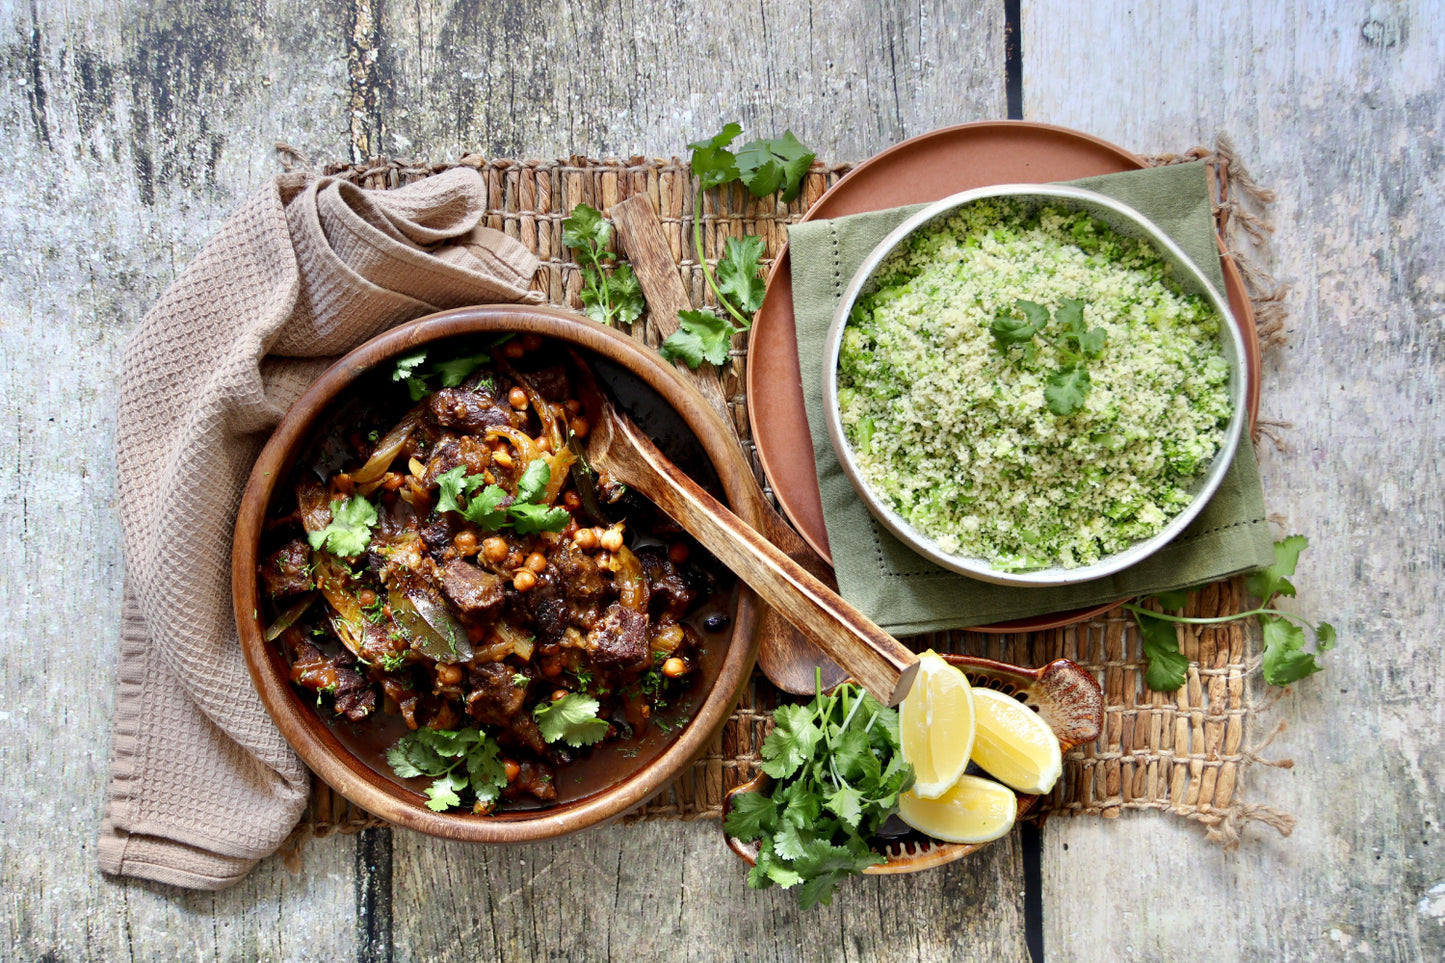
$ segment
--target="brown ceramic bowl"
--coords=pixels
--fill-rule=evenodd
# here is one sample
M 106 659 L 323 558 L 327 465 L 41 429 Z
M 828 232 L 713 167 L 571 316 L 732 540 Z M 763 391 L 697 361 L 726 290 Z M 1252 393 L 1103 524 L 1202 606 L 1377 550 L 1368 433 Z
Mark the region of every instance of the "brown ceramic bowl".
M 580 798 L 541 809 L 503 811 L 490 816 L 433 812 L 425 807 L 425 797 L 388 773 L 380 756 L 369 761 L 322 718 L 313 702 L 291 685 L 286 655 L 263 638 L 265 611 L 257 582 L 263 522 L 312 436 L 351 387 L 387 361 L 422 346 L 452 338 L 534 333 L 575 347 L 598 368 L 609 367 L 613 375 L 598 371 L 625 409 L 634 400 L 633 417 L 651 432 L 677 429 L 673 415 L 657 407 L 657 396 L 679 416 L 717 477 L 726 500 L 749 524 L 760 524 L 759 510 L 742 473 L 746 471 L 735 438 L 697 393 L 655 351 L 614 330 L 577 315 L 542 307 L 498 305 L 457 309 L 422 318 L 386 332 L 340 359 L 301 397 L 283 419 L 257 461 L 244 494 L 237 523 L 233 559 L 233 599 L 242 648 L 261 699 L 294 750 L 313 771 L 350 801 L 389 822 L 436 836 L 476 842 L 518 842 L 558 836 L 615 818 L 665 788 L 703 749 L 728 716 L 748 678 L 754 661 L 760 604 L 750 590 L 740 586 L 732 613 L 731 631 L 710 687 L 696 696 L 691 720 L 659 754 L 629 770 L 623 766 L 611 783 Z
M 1103 726 L 1104 701 L 1100 685 L 1086 670 L 1066 659 L 1058 659 L 1038 669 L 1023 668 L 981 658 L 945 654 L 944 659 L 963 670 L 973 686 L 991 688 L 1013 696 L 1038 712 L 1058 736 L 1064 752 L 1098 738 Z M 884 875 L 912 873 L 953 862 L 989 844 L 965 844 L 940 841 L 915 832 L 896 840 L 878 841 L 874 848 L 888 860 L 863 870 L 865 874 Z M 736 795 L 753 791 L 766 791 L 772 782 L 766 774 L 762 773 L 728 793 L 724 801 L 724 820 Z M 757 847 L 727 835 L 728 846 L 751 866 L 756 862 Z M 1017 816 L 1021 819 L 1036 806 L 1039 796 L 1018 794 Z

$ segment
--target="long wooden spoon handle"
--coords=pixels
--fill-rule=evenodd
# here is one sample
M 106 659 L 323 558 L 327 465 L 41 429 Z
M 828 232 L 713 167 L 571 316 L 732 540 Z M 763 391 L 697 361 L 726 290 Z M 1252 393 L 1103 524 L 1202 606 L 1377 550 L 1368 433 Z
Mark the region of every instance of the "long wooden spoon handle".
M 874 696 L 889 705 L 896 705 L 907 691 L 918 668 L 917 656 L 801 567 L 675 467 L 630 420 L 617 416 L 614 430 L 626 435 L 642 464 L 632 462 L 626 480 L 683 527 Z

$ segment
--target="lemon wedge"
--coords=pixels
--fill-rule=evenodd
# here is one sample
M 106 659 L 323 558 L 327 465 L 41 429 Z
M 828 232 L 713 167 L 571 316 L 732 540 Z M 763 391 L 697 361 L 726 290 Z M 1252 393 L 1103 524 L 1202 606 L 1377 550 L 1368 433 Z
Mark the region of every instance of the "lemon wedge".
M 950 789 L 937 799 L 922 799 L 913 792 L 903 793 L 899 799 L 899 816 L 908 825 L 937 839 L 958 843 L 982 843 L 994 840 L 1006 834 L 1013 826 L 1017 813 L 1017 798 L 1011 789 L 993 780 L 963 774 Z
M 972 688 L 964 674 L 930 649 L 919 657 L 920 666 L 912 686 L 900 705 L 899 724 L 903 759 L 914 766 L 916 780 L 911 793 L 923 799 L 939 798 L 954 785 L 967 767 L 975 741 L 975 720 Z
M 1062 773 L 1061 745 L 1050 726 L 1034 711 L 1012 697 L 991 689 L 980 688 L 973 691 L 976 735 L 971 753 L 971 759 L 992 776 L 1018 792 L 1036 794 L 1049 793 Z

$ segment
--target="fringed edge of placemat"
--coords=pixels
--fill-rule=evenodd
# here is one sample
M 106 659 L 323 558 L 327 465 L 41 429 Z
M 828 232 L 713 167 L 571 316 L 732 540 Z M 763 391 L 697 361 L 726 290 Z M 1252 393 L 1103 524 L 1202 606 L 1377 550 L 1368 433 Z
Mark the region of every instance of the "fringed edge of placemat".
M 1191 660 L 1188 682 L 1178 693 L 1155 693 L 1144 687 L 1142 645 L 1130 619 L 1117 609 L 1086 623 L 1030 634 L 937 633 L 909 641 L 1030 666 L 1067 656 L 1094 673 L 1106 690 L 1106 725 L 1098 741 L 1066 754 L 1064 777 L 1033 818 L 1067 814 L 1118 818 L 1123 812 L 1153 810 L 1175 813 L 1206 827 L 1208 838 L 1233 849 L 1245 824 L 1257 820 L 1289 836 L 1296 820 L 1283 810 L 1243 800 L 1242 774 L 1255 764 L 1288 769 L 1293 763 L 1261 756 L 1283 725 L 1266 730 L 1262 718 L 1274 699 L 1259 697 L 1259 625 L 1253 620 L 1182 631 L 1181 647 Z M 604 211 L 634 193 L 650 195 L 695 305 L 711 301 L 687 233 L 695 197 L 688 165 L 677 159 L 574 157 L 524 162 L 467 155 L 455 162 L 431 164 L 394 160 L 326 166 L 323 171 L 367 188 L 394 188 L 457 166 L 473 167 L 488 180 L 489 200 L 485 223 L 523 241 L 537 253 L 543 265 L 534 284 L 552 303 L 579 308 L 580 273 L 560 241 L 562 219 L 583 200 Z M 1215 221 L 1252 302 L 1262 355 L 1284 344 L 1287 289 L 1269 271 L 1268 208 L 1275 196 L 1254 181 L 1221 134 L 1214 147 L 1146 157 L 1154 165 L 1204 160 L 1211 163 Z M 756 673 L 727 723 L 692 766 L 662 793 L 625 815 L 622 821 L 714 819 L 720 815 L 723 794 L 756 774 L 760 749 L 780 694 Z M 852 166 L 813 164 L 799 199 L 790 204 L 754 201 L 739 191 L 710 192 L 703 200 L 704 246 L 709 259 L 719 255 L 727 238 L 747 233 L 765 237 L 768 265 L 786 242 L 786 229 Z M 305 840 L 390 825 L 362 810 L 317 779 L 306 816 L 282 851 L 294 866 Z M 765 485 L 748 429 L 743 391 L 744 343 L 735 348 L 721 378 L 741 441 Z M 1242 578 L 1211 586 L 1190 600 L 1195 612 L 1240 611 L 1244 597 Z M 297 151 L 279 143 L 276 148 L 285 169 L 308 166 Z M 1261 423 L 1254 434 L 1278 442 L 1282 424 Z M 659 340 L 646 320 L 633 331 L 651 344 Z

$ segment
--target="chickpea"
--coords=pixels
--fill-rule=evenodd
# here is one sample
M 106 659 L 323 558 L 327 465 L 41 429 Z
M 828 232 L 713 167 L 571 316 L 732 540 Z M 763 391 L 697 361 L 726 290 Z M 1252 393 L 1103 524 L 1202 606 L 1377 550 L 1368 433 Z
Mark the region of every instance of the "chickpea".
M 369 588 L 364 588 L 358 594 L 358 602 L 363 606 L 369 606 L 374 605 L 377 599 L 377 595 L 375 591 Z
M 575 490 L 570 489 L 563 493 L 562 500 L 563 507 L 570 511 L 575 511 L 582 506 L 580 496 Z
M 590 430 L 590 425 L 586 418 L 579 415 L 570 419 L 568 425 L 572 433 L 579 438 L 585 438 Z
M 526 592 L 534 588 L 537 582 L 537 575 L 530 570 L 525 568 L 517 571 L 513 577 L 513 584 L 515 589 L 520 592 Z
M 533 333 L 525 334 L 521 339 L 521 343 L 525 352 L 532 352 L 536 351 L 542 346 L 543 340 L 540 335 Z
M 511 759 L 504 759 L 503 762 L 505 778 L 510 782 L 515 781 L 520 773 L 520 767 L 518 763 Z
M 355 484 L 348 473 L 342 473 L 335 476 L 332 483 L 336 491 L 343 495 L 350 495 L 354 493 L 355 489 Z
M 554 418 L 558 419 L 565 420 L 568 414 L 566 408 L 562 405 L 554 402 L 548 406 Z
M 501 354 L 505 357 L 512 360 L 520 359 L 526 352 L 524 345 L 520 340 L 514 339 L 505 343 L 501 348 Z
M 506 559 L 511 550 L 504 538 L 493 536 L 485 539 L 482 544 L 482 554 L 487 561 L 494 563 L 499 563 Z
M 617 553 L 623 546 L 624 542 L 624 538 L 620 529 L 615 526 L 606 530 L 601 536 L 599 540 L 602 548 L 611 553 Z
M 687 543 L 683 542 L 675 542 L 670 545 L 668 551 L 669 560 L 678 565 L 686 563 L 690 555 L 690 549 Z
M 679 678 L 687 673 L 688 669 L 686 662 L 682 658 L 671 657 L 664 662 L 661 669 L 662 674 L 669 678 Z
M 570 415 L 577 415 L 582 409 L 581 401 L 575 399 L 568 399 L 563 405 L 564 410 Z
M 504 563 L 506 567 L 514 570 L 524 568 L 525 554 L 518 548 L 513 548 L 509 550 Z
M 596 549 L 598 545 L 598 539 L 595 530 L 591 528 L 579 528 L 573 537 L 573 541 L 577 548 L 584 552 L 590 552 Z
M 403 474 L 394 472 L 388 472 L 384 477 L 382 487 L 388 491 L 398 491 L 403 485 L 405 481 Z
M 451 664 L 446 664 L 445 663 L 437 665 L 437 681 L 443 685 L 454 685 L 460 682 L 462 675 L 462 671 L 459 665 Z
M 464 530 L 455 536 L 453 543 L 458 553 L 464 556 L 476 554 L 478 547 L 478 543 L 475 533 L 468 530 Z
M 547 566 L 547 560 L 543 554 L 539 552 L 532 552 L 525 560 L 525 568 L 538 575 L 542 574 L 545 570 Z
M 546 452 L 551 452 L 553 447 L 551 438 L 544 433 L 538 436 L 534 441 L 539 450 Z
M 524 389 L 520 387 L 513 387 L 508 394 L 508 403 L 516 410 L 524 410 L 528 404 L 528 398 Z
M 562 688 L 558 688 L 551 693 L 550 700 L 554 702 L 559 701 L 564 698 L 569 694 L 568 690 Z

